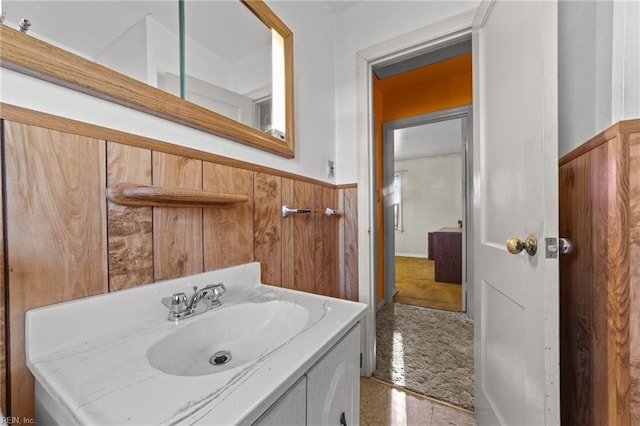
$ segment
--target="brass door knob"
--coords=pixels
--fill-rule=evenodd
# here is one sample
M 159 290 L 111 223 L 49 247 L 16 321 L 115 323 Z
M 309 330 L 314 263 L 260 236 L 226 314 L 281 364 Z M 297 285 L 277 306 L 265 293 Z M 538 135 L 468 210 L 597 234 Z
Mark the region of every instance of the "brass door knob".
M 512 254 L 519 254 L 524 249 L 529 256 L 534 256 L 537 251 L 537 239 L 532 235 L 528 235 L 523 243 L 518 237 L 513 237 L 508 239 L 506 245 L 507 250 Z

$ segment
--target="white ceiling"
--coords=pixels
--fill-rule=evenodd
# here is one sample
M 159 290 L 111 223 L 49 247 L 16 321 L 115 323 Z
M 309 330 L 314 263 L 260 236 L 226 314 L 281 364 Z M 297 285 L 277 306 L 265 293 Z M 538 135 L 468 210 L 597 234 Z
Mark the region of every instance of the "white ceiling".
M 334 13 L 338 13 L 356 4 L 361 2 L 362 0 L 351 1 L 343 0 L 327 0 L 327 2 L 331 8 Z
M 7 22 L 18 23 L 23 18 L 29 19 L 32 24 L 30 31 L 41 35 L 94 59 L 119 37 L 147 15 L 177 35 L 179 30 L 178 0 L 106 0 L 84 1 L 30 0 L 2 0 L 2 8 L 6 15 Z M 271 32 L 252 13 L 238 1 L 224 0 L 225 1 L 189 1 L 185 3 L 185 23 L 187 35 L 228 61 L 232 62 L 265 46 L 271 46 Z
M 453 119 L 444 121 L 400 129 L 394 130 L 394 159 L 397 161 L 417 158 L 421 158 L 439 156 L 460 153 L 462 152 L 462 119 Z
M 151 15 L 157 22 L 177 35 L 179 30 L 178 0 L 94 0 L 90 1 L 66 0 L 2 0 L 2 9 L 6 14 L 7 22 L 17 24 L 25 17 L 32 23 L 31 32 L 71 49 L 90 58 L 96 58 L 119 37 L 147 15 Z M 204 1 L 194 0 L 185 2 L 185 20 L 187 35 L 200 43 L 229 62 L 233 62 L 251 53 L 271 44 L 271 33 L 252 13 L 237 0 L 224 0 Z M 338 13 L 362 1 L 325 0 L 333 12 Z

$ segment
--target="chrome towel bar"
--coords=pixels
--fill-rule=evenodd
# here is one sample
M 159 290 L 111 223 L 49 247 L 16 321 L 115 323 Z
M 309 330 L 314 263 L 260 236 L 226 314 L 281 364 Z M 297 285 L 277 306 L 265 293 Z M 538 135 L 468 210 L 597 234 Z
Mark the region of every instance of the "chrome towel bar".
M 290 208 L 284 205 L 282 207 L 282 217 L 285 218 L 292 214 L 310 214 L 312 213 L 323 214 L 329 217 L 335 215 L 339 215 L 338 211 L 330 208 L 326 208 L 325 210 L 317 209 L 306 209 Z
M 312 209 L 306 209 L 290 208 L 286 206 L 282 205 L 282 217 L 285 218 L 289 215 L 292 214 L 308 214 L 312 213 Z

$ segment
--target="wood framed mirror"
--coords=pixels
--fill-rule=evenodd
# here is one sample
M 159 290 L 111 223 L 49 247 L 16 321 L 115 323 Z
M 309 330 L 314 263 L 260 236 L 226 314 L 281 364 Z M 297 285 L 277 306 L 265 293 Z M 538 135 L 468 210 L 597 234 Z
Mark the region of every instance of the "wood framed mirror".
M 262 0 L 239 0 L 242 4 L 258 18 L 272 34 L 272 64 L 273 73 L 272 94 L 268 96 L 269 110 L 281 112 L 271 125 L 265 127 L 257 123 L 243 123 L 139 80 L 126 75 L 65 49 L 59 47 L 6 25 L 0 25 L 0 56 L 3 67 L 48 81 L 147 113 L 289 158 L 295 157 L 293 74 L 293 34 L 289 29 Z M 253 108 L 259 118 L 261 106 L 256 102 Z

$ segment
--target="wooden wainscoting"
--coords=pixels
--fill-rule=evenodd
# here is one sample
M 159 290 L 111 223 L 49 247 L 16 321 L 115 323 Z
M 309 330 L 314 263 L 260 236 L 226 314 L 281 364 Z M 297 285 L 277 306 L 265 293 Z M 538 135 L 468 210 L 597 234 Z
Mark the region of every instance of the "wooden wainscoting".
M 4 216 L 0 214 L 0 233 L 6 230 L 0 250 L 4 262 L 0 262 L 0 290 L 6 283 L 7 298 L 0 298 L 0 320 L 7 324 L 8 336 L 1 334 L 6 328 L 0 326 L 0 388 L 6 397 L 2 402 L 5 414 L 21 418 L 33 416 L 34 381 L 26 366 L 24 336 L 24 315 L 27 310 L 55 303 L 253 261 L 261 262 L 263 283 L 357 301 L 357 190 L 355 185 L 340 187 L 311 179 L 194 150 L 2 104 L 2 164 L 6 172 L 0 187 L 7 189 L 2 198 Z M 211 208 L 191 207 L 127 207 L 106 200 L 106 187 L 120 183 L 177 187 L 248 196 L 247 202 Z M 342 214 L 329 217 L 321 214 L 281 216 L 282 204 L 303 209 L 338 209 Z
M 107 206 L 109 229 L 108 237 L 109 255 L 109 290 L 114 291 L 136 286 L 140 284 L 153 282 L 153 220 L 151 207 L 132 207 L 119 205 L 109 201 Z M 152 185 L 151 150 L 107 141 L 107 187 L 122 182 Z M 137 167 L 126 167 L 127 164 L 135 164 Z
M 358 286 L 358 250 L 357 197 L 357 188 L 355 185 L 343 186 L 338 188 L 338 210 L 344 214 L 339 222 L 338 240 L 339 248 L 338 266 L 339 278 L 339 297 L 349 300 L 355 301 L 359 300 Z
M 0 244 L 0 407 L 3 413 L 7 415 L 7 361 L 7 351 L 6 328 L 7 324 L 6 319 L 6 297 L 5 279 L 4 232 L 4 209 L 0 209 L 0 240 L 3 244 Z M 4 200 L 3 189 L 3 173 L 0 171 L 0 199 Z M 0 143 L 0 166 L 4 163 L 3 159 L 4 151 Z M 4 123 L 0 121 L 0 132 L 4 135 Z
M 105 141 L 6 121 L 4 125 L 5 195 L 6 229 L 5 242 L 8 278 L 9 333 L 8 337 L 9 351 L 10 402 L 9 409 L 12 415 L 32 417 L 33 395 L 33 380 L 26 368 L 24 334 L 24 314 L 28 310 L 45 305 L 103 293 L 108 290 L 105 195 Z
M 560 160 L 559 178 L 560 190 L 560 235 L 571 240 L 575 247 L 573 252 L 560 258 L 561 421 L 563 425 L 635 425 L 640 423 L 640 119 L 618 123 L 595 137 Z

